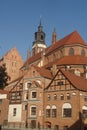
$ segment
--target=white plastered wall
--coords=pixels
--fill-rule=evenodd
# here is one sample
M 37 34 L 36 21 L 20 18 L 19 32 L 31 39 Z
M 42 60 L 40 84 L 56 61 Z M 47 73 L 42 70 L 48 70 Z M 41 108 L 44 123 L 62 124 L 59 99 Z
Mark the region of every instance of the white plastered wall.
M 9 105 L 9 109 L 8 118 L 8 122 L 21 122 L 22 112 L 22 104 L 12 104 L 14 105 Z M 17 112 L 16 110 L 16 115 L 14 117 L 13 114 L 14 108 L 16 108 Z

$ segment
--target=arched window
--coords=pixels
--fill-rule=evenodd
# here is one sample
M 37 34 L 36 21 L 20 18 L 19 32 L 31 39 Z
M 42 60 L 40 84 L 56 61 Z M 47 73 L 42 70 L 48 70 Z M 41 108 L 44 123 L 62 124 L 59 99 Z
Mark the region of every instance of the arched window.
M 55 105 L 53 105 L 52 108 L 52 116 L 53 118 L 57 116 L 57 110 Z
M 67 93 L 67 100 L 70 100 L 70 95 L 71 94 Z
M 55 125 L 54 128 L 54 130 L 59 130 L 59 125 Z
M 62 93 L 60 96 L 61 100 L 64 100 L 64 95 Z
M 69 55 L 74 55 L 74 50 L 75 49 L 71 48 L 69 50 Z
M 85 56 L 85 50 L 83 48 L 81 51 L 81 55 L 84 56 Z
M 46 107 L 46 117 L 50 117 L 50 110 L 51 112 L 50 107 L 48 104 Z
M 70 103 L 64 103 L 62 107 L 62 116 L 65 117 L 71 117 L 72 115 L 72 107 Z
M 58 95 L 54 94 L 54 100 L 57 100 L 57 96 Z
M 82 108 L 82 112 L 83 118 L 87 118 L 87 106 L 83 106 Z

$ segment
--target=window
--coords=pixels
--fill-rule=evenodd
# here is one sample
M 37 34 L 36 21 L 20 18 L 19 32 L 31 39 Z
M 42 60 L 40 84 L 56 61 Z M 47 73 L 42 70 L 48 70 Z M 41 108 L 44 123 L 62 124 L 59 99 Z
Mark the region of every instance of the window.
M 50 107 L 49 104 L 46 108 L 46 117 L 50 117 Z
M 84 97 L 84 101 L 87 101 L 87 95 L 85 96 Z
M 31 84 L 32 83 L 27 83 L 27 88 L 30 88 Z
M 60 96 L 61 100 L 64 100 L 64 95 L 62 93 Z
M 63 81 L 59 81 L 58 84 L 58 86 L 62 86 L 63 85 Z
M 36 98 L 37 94 L 36 92 L 32 92 L 32 98 Z
M 64 108 L 63 111 L 63 117 L 71 117 L 71 108 Z
M 54 94 L 54 100 L 57 100 L 57 96 L 58 95 Z
M 71 94 L 67 93 L 67 100 L 70 100 L 70 95 Z
M 43 35 L 41 35 L 41 40 L 43 40 Z
M 81 51 L 81 55 L 84 56 L 85 56 L 85 50 L 83 48 Z
M 2 104 L 2 99 L 0 99 L 0 104 Z
M 36 107 L 34 106 L 32 107 L 31 108 L 31 116 L 36 116 Z
M 68 130 L 68 126 L 64 126 L 63 129 L 64 130 Z
M 82 114 L 83 118 L 87 118 L 87 106 L 83 106 L 82 109 Z
M 25 105 L 25 110 L 29 109 L 28 108 L 28 104 Z
M 11 99 L 16 99 L 16 94 L 17 93 L 13 92 L 11 94 Z
M 64 103 L 62 108 L 63 116 L 64 117 L 71 117 L 72 115 L 72 109 L 71 104 L 67 103 Z
M 55 105 L 53 105 L 52 108 L 52 117 L 56 117 L 57 113 L 57 110 Z
M 13 111 L 13 116 L 16 116 L 17 110 L 17 108 L 14 108 Z
M 74 49 L 72 48 L 70 48 L 69 53 L 69 55 L 74 55 Z
M 51 98 L 49 94 L 48 95 L 48 97 L 47 95 L 48 102 Z

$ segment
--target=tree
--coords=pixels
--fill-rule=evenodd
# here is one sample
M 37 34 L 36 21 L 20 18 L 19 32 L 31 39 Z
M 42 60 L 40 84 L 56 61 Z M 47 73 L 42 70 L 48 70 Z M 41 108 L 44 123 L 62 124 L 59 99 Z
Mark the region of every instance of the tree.
M 0 66 L 0 89 L 4 89 L 5 86 L 8 85 L 8 81 L 10 77 L 8 75 L 6 71 L 6 65 L 4 64 Z

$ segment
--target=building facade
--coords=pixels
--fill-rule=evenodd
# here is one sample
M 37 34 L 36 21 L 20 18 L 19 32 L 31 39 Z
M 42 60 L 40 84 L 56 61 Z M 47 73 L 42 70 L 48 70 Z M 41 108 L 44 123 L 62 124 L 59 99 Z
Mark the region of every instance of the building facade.
M 55 39 L 57 38 L 55 29 L 52 35 L 52 41 L 51 45 L 47 48 L 45 41 L 45 34 L 42 29 L 41 20 L 36 33 L 35 31 L 35 40 L 32 45 L 32 54 L 33 55 L 28 58 L 20 69 L 20 76 L 7 86 L 8 87 L 5 88 L 10 90 L 10 101 L 9 105 L 8 124 L 16 127 L 19 126 L 33 128 L 49 128 L 57 130 L 66 130 L 68 129 L 73 130 L 77 129 L 78 130 L 87 130 L 87 75 L 87 45 L 80 35 L 77 31 L 75 31 L 70 34 L 59 40 Z
M 20 76 L 19 71 L 20 67 L 23 65 L 24 61 L 20 55 L 17 49 L 16 48 L 15 46 L 14 48 L 13 48 L 6 53 L 0 60 L 0 65 L 5 64 L 6 64 L 6 66 L 7 72 L 10 77 L 9 83 L 10 82 L 14 80 L 18 77 Z
M 9 92 L 4 90 L 0 90 L 0 125 L 7 125 L 8 119 L 8 114 L 9 100 Z

